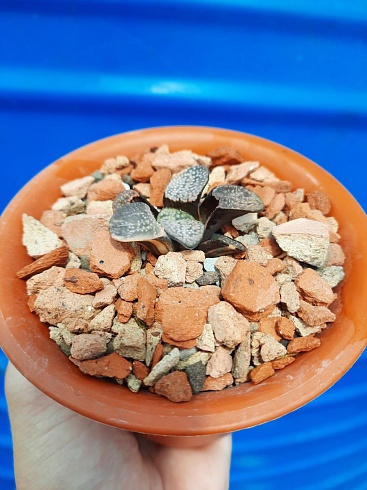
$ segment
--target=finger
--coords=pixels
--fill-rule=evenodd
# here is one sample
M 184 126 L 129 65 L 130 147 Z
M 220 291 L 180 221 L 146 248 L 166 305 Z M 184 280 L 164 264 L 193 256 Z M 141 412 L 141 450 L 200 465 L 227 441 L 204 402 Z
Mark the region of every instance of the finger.
M 15 415 L 18 411 L 22 410 L 26 404 L 30 411 L 35 406 L 45 408 L 53 402 L 49 398 L 44 395 L 36 388 L 9 362 L 5 374 L 5 393 L 10 412 L 15 411 Z
M 164 488 L 175 488 L 175 490 L 191 490 L 195 481 L 194 488 L 209 488 L 213 490 L 225 490 L 229 488 L 229 475 L 232 445 L 232 439 L 231 435 L 225 435 L 215 440 L 209 444 L 195 448 L 182 448 L 157 446 L 157 450 L 151 453 L 154 463 L 160 471 L 161 477 L 164 483 Z

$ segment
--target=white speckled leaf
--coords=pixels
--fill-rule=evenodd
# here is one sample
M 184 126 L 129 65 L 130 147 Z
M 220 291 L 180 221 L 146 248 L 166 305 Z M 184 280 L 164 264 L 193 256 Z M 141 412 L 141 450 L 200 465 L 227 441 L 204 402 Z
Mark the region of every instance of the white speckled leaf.
M 109 227 L 111 235 L 115 240 L 123 242 L 138 241 L 143 241 L 161 237 L 165 235 L 164 229 L 157 222 L 152 212 L 147 204 L 140 202 L 134 202 L 117 207 L 109 223 Z
M 199 166 L 194 166 L 182 171 L 173 177 L 167 186 L 165 192 L 165 198 L 171 201 L 184 203 L 195 202 L 200 198 L 201 194 L 209 179 L 209 172 L 206 167 L 197 165 Z
M 186 219 L 182 218 L 178 220 L 166 218 L 161 219 L 160 222 L 163 226 L 168 236 L 172 239 L 176 241 L 188 249 L 192 249 L 196 247 L 200 242 L 202 238 L 204 230 L 204 225 L 200 222 L 195 220 L 191 217 Z

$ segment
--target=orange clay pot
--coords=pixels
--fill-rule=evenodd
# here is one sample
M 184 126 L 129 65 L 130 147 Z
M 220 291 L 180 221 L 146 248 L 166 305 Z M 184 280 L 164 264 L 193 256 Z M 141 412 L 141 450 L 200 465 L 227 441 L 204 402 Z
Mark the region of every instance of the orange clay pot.
M 160 127 L 121 134 L 92 143 L 71 153 L 52 164 L 31 180 L 17 195 L 8 206 L 1 219 L 0 234 L 0 343 L 6 355 L 26 378 L 48 396 L 72 410 L 97 421 L 124 429 L 142 433 L 157 441 L 182 446 L 202 444 L 221 434 L 247 428 L 275 419 L 292 411 L 312 400 L 333 385 L 355 362 L 367 344 L 367 218 L 360 206 L 342 185 L 323 169 L 294 151 L 259 137 L 228 130 L 203 127 Z M 31 261 L 22 245 L 21 216 L 23 212 L 38 218 L 59 196 L 59 186 L 69 180 L 87 175 L 99 168 L 106 158 L 122 154 L 131 157 L 145 149 L 167 143 L 171 150 L 190 149 L 199 154 L 204 154 L 220 146 L 230 146 L 240 151 L 247 160 L 258 160 L 282 179 L 291 181 L 294 188 L 301 187 L 308 192 L 318 188 L 328 195 L 332 204 L 331 214 L 340 224 L 341 243 L 346 255 L 345 270 L 346 274 L 336 307 L 337 321 L 321 334 L 322 343 L 319 348 L 299 356 L 294 363 L 258 385 L 247 383 L 218 392 L 204 392 L 194 396 L 190 402 L 176 404 L 145 391 L 135 394 L 116 383 L 87 376 L 68 360 L 49 336 L 47 327 L 28 309 L 25 283 L 16 277 L 16 272 Z

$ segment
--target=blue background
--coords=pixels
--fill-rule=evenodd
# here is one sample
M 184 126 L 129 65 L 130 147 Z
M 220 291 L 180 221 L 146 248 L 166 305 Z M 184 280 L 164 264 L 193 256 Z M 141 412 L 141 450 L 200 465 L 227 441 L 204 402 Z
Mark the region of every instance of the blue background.
M 299 0 L 292 2 L 277 0 L 104 0 L 0 0 L 0 144 L 1 149 L 0 212 L 11 198 L 33 175 L 64 154 L 91 141 L 123 131 L 159 125 L 194 124 L 231 128 L 263 136 L 288 146 L 310 158 L 333 174 L 355 197 L 366 211 L 367 43 L 367 4 L 365 0 Z M 306 406 L 276 421 L 235 434 L 231 473 L 231 490 L 279 490 L 286 486 L 302 490 L 348 489 L 367 490 L 367 356 L 365 352 L 354 366 L 334 387 Z M 6 357 L 0 352 L 0 488 L 6 490 L 14 488 L 10 432 L 3 390 L 3 376 L 6 364 Z

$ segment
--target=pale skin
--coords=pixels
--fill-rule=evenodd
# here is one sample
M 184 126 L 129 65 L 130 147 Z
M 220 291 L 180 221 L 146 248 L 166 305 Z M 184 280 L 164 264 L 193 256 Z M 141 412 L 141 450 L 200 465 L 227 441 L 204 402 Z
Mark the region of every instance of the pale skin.
M 190 490 L 194 488 L 200 490 L 226 490 L 228 486 L 231 451 L 231 435 L 225 435 L 206 445 L 195 448 L 175 448 L 159 445 L 133 433 L 101 424 L 77 414 L 60 405 L 43 394 L 25 379 L 13 366 L 9 364 L 6 375 L 6 393 L 12 430 L 16 481 L 18 490 L 118 490 L 122 489 L 153 490 Z

